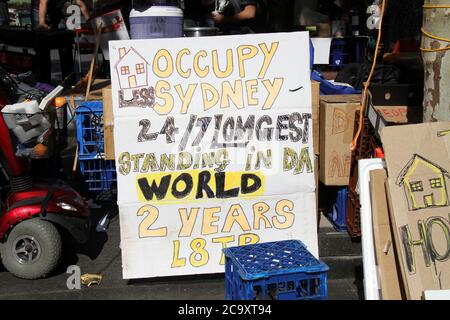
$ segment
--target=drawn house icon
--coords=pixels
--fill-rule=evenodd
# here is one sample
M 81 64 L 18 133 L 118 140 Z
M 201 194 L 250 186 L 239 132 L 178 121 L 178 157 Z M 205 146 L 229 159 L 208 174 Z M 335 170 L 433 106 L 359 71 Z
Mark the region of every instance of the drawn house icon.
M 118 75 L 120 87 L 122 89 L 130 89 L 142 87 L 148 87 L 148 75 L 147 70 L 149 65 L 145 59 L 133 48 L 129 49 L 127 52 L 125 48 L 119 48 L 119 60 L 116 64 L 115 68 Z
M 409 210 L 416 210 L 434 207 L 444 207 L 449 205 L 448 194 L 446 184 L 446 177 L 450 177 L 449 173 L 444 169 L 422 157 L 420 155 L 414 154 L 414 155 L 401 172 L 397 179 L 397 185 L 403 186 L 408 203 Z

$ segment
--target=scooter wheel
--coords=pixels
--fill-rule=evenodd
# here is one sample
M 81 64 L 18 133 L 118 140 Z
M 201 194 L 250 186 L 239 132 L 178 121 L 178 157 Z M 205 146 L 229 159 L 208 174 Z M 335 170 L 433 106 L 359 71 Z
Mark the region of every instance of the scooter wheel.
M 33 218 L 24 221 L 15 226 L 11 231 L 6 242 L 0 245 L 1 256 L 4 267 L 10 272 L 19 278 L 28 279 L 46 278 L 58 266 L 62 253 L 62 244 L 61 237 L 57 229 L 52 223 L 42 220 Z

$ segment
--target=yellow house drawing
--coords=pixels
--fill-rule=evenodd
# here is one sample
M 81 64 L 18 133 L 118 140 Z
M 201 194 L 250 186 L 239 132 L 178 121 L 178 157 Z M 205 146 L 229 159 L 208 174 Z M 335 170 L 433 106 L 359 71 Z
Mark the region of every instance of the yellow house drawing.
M 397 179 L 397 185 L 403 186 L 408 203 L 409 210 L 416 210 L 434 207 L 444 207 L 449 205 L 449 200 L 446 185 L 446 177 L 450 177 L 449 173 L 444 169 L 422 157 L 420 155 L 414 154 L 414 155 L 401 172 Z

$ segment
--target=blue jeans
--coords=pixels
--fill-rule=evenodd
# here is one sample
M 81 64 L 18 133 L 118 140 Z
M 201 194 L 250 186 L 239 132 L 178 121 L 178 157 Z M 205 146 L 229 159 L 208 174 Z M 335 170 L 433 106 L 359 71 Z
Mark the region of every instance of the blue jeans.
M 32 28 L 35 29 L 39 24 L 39 11 L 37 9 L 33 8 L 31 12 L 31 20 Z

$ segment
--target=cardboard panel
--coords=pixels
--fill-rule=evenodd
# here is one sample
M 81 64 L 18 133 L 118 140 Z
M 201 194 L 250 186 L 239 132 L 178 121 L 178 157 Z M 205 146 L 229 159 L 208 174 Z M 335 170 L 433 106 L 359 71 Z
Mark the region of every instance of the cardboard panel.
M 382 138 L 386 159 L 389 177 L 388 182 L 390 197 L 390 206 L 393 218 L 395 239 L 400 258 L 403 277 L 407 287 L 407 297 L 411 299 L 421 299 L 425 290 L 450 289 L 450 240 L 449 193 L 448 189 L 450 164 L 450 122 L 441 122 L 412 125 L 387 127 L 382 130 Z
M 320 103 L 320 84 L 318 81 L 312 80 L 311 83 L 312 100 L 311 102 L 313 106 L 318 106 Z
M 115 153 L 117 174 L 123 272 L 125 278 L 155 277 L 174 275 L 224 272 L 221 251 L 223 244 L 236 245 L 251 242 L 297 239 L 302 240 L 313 254 L 317 255 L 317 233 L 311 93 L 311 82 L 309 78 L 309 45 L 307 33 L 299 33 L 197 38 L 139 40 L 110 42 Z
M 359 107 L 360 95 L 331 95 L 329 96 L 321 96 L 320 107 L 320 181 L 329 186 L 344 186 L 349 184 L 349 179 L 351 159 L 351 151 L 350 146 L 353 138 L 355 114 Z
M 319 197 L 318 192 L 319 194 L 319 186 L 318 188 L 319 180 L 319 157 L 320 156 L 316 155 L 314 161 L 314 175 L 316 190 L 316 205 L 318 214 L 319 216 L 319 202 L 318 204 Z
M 401 300 L 402 298 L 400 287 L 401 279 L 401 275 L 399 267 L 397 264 L 398 258 L 394 243 L 394 238 L 392 232 L 387 200 L 385 182 L 387 178 L 386 170 L 381 169 L 370 171 L 370 182 L 371 200 L 373 223 L 373 230 L 375 254 L 381 290 L 380 298 L 383 300 Z
M 314 148 L 314 152 L 317 156 L 318 155 L 320 151 L 320 118 L 319 114 L 320 106 L 319 108 L 320 102 L 320 83 L 316 81 L 312 80 L 314 81 L 311 81 L 312 101 L 312 110 L 313 134 Z
M 298 55 L 309 50 L 309 35 L 304 32 L 282 34 L 264 34 L 264 36 L 246 35 L 188 38 L 148 40 L 110 41 L 111 69 L 111 80 L 117 87 L 113 92 L 114 116 L 153 115 L 162 116 L 170 114 L 189 114 L 202 113 L 207 114 L 237 112 L 249 107 L 258 110 L 287 109 L 299 107 L 311 107 L 311 86 L 308 56 Z
M 108 89 L 102 89 L 103 105 L 103 118 L 104 140 L 104 148 L 105 153 L 104 155 L 106 160 L 115 160 L 114 149 L 114 121 L 112 109 L 112 91 L 109 87 Z
M 211 200 L 202 204 L 182 203 L 158 205 L 138 203 L 119 206 L 121 230 L 121 244 L 123 268 L 123 278 L 127 279 L 147 277 L 192 274 L 218 273 L 224 271 L 224 263 L 221 248 L 259 242 L 266 242 L 290 239 L 299 239 L 307 245 L 309 251 L 318 257 L 317 240 L 316 236 L 317 224 L 315 214 L 311 214 L 315 209 L 315 193 L 298 193 L 281 197 L 275 196 L 266 196 L 248 200 L 238 199 Z
M 200 187 L 201 173 L 207 171 L 212 186 L 218 187 L 219 174 L 226 173 L 220 178 L 225 180 L 226 189 L 240 188 L 239 197 L 254 197 L 260 195 L 288 194 L 296 192 L 315 192 L 314 173 L 314 155 L 311 149 L 311 131 L 305 140 L 306 144 L 290 141 L 277 141 L 275 127 L 267 127 L 266 135 L 273 136 L 272 141 L 259 142 L 256 136 L 263 137 L 263 133 L 253 133 L 253 139 L 236 147 L 232 134 L 230 142 L 226 142 L 227 134 L 213 129 L 221 123 L 235 123 L 240 116 L 244 123 L 253 116 L 257 125 L 262 118 L 276 124 L 286 114 L 294 118 L 297 112 L 292 113 L 264 112 L 263 116 L 255 116 L 255 113 L 241 113 L 237 115 L 230 115 L 220 120 L 211 120 L 208 125 L 201 124 L 206 131 L 202 137 L 202 129 L 194 127 L 188 139 L 184 140 L 185 135 L 174 135 L 174 141 L 167 143 L 168 135 L 159 135 L 152 140 L 150 135 L 161 131 L 170 122 L 180 131 L 190 126 L 194 118 L 189 115 L 181 115 L 173 117 L 116 118 L 114 126 L 116 146 L 121 146 L 116 155 L 118 175 L 118 203 L 122 204 L 140 201 L 177 201 L 172 195 L 171 189 L 181 172 L 189 173 L 193 180 L 193 187 L 187 196 L 179 197 L 179 201 L 199 199 L 196 193 Z M 152 196 L 144 197 L 143 190 L 137 183 L 145 183 L 151 186 L 154 181 L 158 183 L 164 177 L 170 177 L 167 194 L 159 200 Z M 256 192 L 245 192 L 241 186 L 245 174 L 257 175 L 261 181 L 261 186 Z M 229 197 L 218 192 L 207 197 Z M 248 182 L 253 185 L 253 178 Z M 287 136 L 290 130 L 285 130 Z M 197 142 L 201 136 L 201 142 Z

